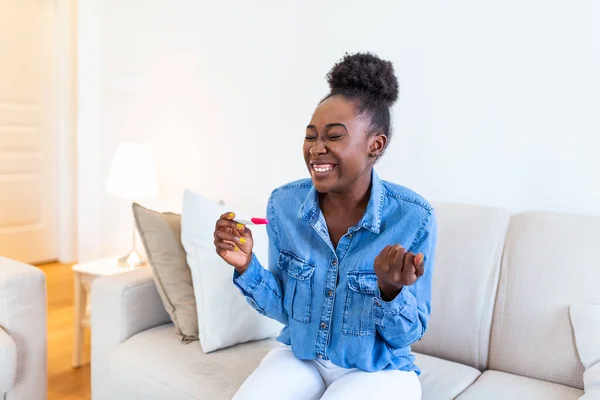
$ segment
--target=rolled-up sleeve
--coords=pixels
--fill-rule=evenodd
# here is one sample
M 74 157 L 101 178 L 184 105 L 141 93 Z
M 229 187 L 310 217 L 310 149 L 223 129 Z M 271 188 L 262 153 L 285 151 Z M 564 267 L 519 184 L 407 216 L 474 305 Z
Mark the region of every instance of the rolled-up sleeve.
M 420 339 L 427 329 L 431 308 L 431 288 L 437 238 L 437 223 L 435 213 L 432 209 L 425 219 L 415 240 L 408 250 L 416 254 L 424 253 L 424 273 L 413 285 L 403 287 L 399 294 L 391 301 L 383 301 L 380 294 L 373 299 L 374 317 L 377 330 L 386 342 L 393 348 L 399 349 L 410 345 Z
M 285 325 L 288 323 L 288 316 L 283 306 L 283 296 L 281 274 L 277 261 L 279 253 L 279 242 L 276 227 L 275 216 L 273 210 L 272 199 L 270 199 L 266 217 L 270 220 L 267 226 L 267 232 L 269 240 L 268 251 L 268 258 L 269 268 L 265 269 L 254 254 L 247 269 L 241 274 L 234 270 L 233 279 L 234 283 L 246 298 L 249 304 L 261 314 L 276 320 Z

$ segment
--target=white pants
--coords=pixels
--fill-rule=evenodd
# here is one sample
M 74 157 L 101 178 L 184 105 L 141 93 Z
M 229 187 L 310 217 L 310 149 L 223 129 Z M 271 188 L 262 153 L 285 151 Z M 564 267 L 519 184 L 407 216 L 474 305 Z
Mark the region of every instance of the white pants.
M 421 400 L 421 385 L 416 373 L 394 370 L 387 370 L 371 373 L 353 369 L 346 369 L 336 366 L 330 362 L 321 360 L 305 361 L 297 359 L 289 346 L 273 349 L 263 360 L 259 366 L 246 380 L 235 395 L 233 400 L 247 400 L 251 399 L 270 400 L 312 400 L 355 399 L 365 400 L 376 399 Z

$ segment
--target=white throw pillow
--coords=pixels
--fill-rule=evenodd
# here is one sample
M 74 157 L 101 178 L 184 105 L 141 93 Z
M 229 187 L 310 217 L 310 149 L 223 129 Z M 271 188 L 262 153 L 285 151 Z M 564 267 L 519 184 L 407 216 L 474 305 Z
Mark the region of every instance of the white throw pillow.
M 282 326 L 279 322 L 263 316 L 251 307 L 233 282 L 234 269 L 217 255 L 214 244 L 214 231 L 216 222 L 223 213 L 232 211 L 244 214 L 243 210 L 230 210 L 188 189 L 184 194 L 181 222 L 182 226 L 181 238 L 192 275 L 192 279 L 197 306 L 200 342 L 203 350 L 206 353 L 241 343 L 273 337 L 280 333 Z M 251 226 L 254 242 L 254 253 L 263 266 L 267 267 L 268 255 L 268 239 L 265 226 Z
M 570 305 L 570 318 L 574 333 L 576 344 L 580 359 L 585 368 L 584 377 L 584 386 L 585 394 L 579 400 L 600 400 L 600 305 L 590 304 Z

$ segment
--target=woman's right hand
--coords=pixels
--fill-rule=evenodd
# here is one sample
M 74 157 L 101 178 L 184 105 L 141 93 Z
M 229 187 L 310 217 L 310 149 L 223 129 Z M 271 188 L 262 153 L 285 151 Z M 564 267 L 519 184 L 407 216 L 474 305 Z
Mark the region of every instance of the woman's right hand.
M 251 230 L 245 226 L 234 221 L 235 213 L 231 212 L 224 214 L 217 220 L 214 235 L 214 242 L 217 254 L 236 269 L 241 274 L 246 270 L 252 259 L 253 240 Z

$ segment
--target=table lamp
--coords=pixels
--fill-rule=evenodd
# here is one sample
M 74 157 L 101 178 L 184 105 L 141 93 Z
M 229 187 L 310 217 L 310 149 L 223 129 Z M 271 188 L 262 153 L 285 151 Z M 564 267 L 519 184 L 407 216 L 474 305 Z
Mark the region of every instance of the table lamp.
M 126 142 L 120 144 L 113 158 L 109 176 L 106 183 L 106 191 L 111 194 L 128 200 L 137 202 L 157 195 L 157 178 L 155 161 L 152 150 L 147 146 L 140 144 Z M 130 252 L 119 258 L 119 265 L 132 268 L 146 264 L 136 250 L 135 243 L 135 225 L 132 218 L 132 228 L 133 232 L 132 241 L 132 246 Z

